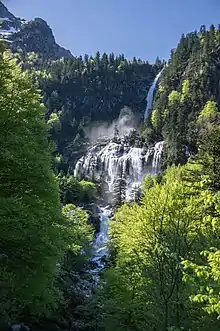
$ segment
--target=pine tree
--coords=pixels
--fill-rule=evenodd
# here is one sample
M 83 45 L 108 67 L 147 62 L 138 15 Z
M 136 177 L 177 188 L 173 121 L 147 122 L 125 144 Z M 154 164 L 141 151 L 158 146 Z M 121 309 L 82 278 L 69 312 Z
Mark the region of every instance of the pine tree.
M 201 257 L 199 261 L 192 258 L 183 262 L 185 269 L 185 274 L 184 278 L 186 282 L 191 285 L 191 300 L 195 303 L 200 304 L 207 313 L 219 318 L 220 314 L 220 249 L 219 245 L 220 229 L 219 225 L 220 215 L 219 201 L 220 179 L 220 155 L 219 151 L 220 137 L 220 130 L 219 125 L 220 121 L 219 112 L 216 103 L 209 100 L 199 115 L 197 122 L 199 135 L 198 144 L 198 154 L 189 161 L 194 165 L 188 172 L 187 180 L 192 182 L 194 186 L 200 184 L 200 193 L 204 208 L 204 218 L 206 221 L 206 228 L 203 229 L 206 236 L 206 245 L 200 253 Z
M 120 207 L 125 200 L 126 196 L 126 187 L 127 185 L 125 179 L 121 178 L 117 178 L 114 183 L 113 190 L 112 199 L 112 203 L 114 207 L 115 208 Z

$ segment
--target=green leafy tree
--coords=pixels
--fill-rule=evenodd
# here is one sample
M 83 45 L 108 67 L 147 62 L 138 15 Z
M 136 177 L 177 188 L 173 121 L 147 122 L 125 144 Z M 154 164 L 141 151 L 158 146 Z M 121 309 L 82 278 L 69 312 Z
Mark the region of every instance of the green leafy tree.
M 193 182 L 189 184 L 185 179 L 189 171 L 189 166 L 169 169 L 160 184 L 148 176 L 145 181 L 144 194 L 141 200 L 141 204 L 123 205 L 114 216 L 114 220 L 111 224 L 111 239 L 110 244 L 115 257 L 114 264 L 106 274 L 104 284 L 103 304 L 104 310 L 103 320 L 105 327 L 110 330 L 117 328 L 121 330 L 166 330 L 170 327 L 178 329 L 194 329 L 205 330 L 209 327 L 217 330 L 217 323 L 205 315 L 198 306 L 194 306 L 190 300 L 191 290 L 183 280 L 183 269 L 182 262 L 190 256 L 198 262 L 201 257 L 200 252 L 204 246 L 204 240 L 207 247 L 214 238 L 210 229 L 213 219 L 207 215 L 207 206 L 203 203 L 209 199 L 208 191 L 200 197 L 200 183 Z
M 51 169 L 51 158 L 47 138 L 47 128 L 43 119 L 45 112 L 45 108 L 40 102 L 40 94 L 32 83 L 28 74 L 22 72 L 20 67 L 10 57 L 8 53 L 0 54 L 0 125 L 1 129 L 0 138 L 1 149 L 0 200 L 1 219 L 0 224 L 0 246 L 1 256 L 0 263 L 1 267 L 0 288 L 1 304 L 0 302 L 1 320 L 14 319 L 24 315 L 45 313 L 56 305 L 60 296 L 54 281 L 58 272 L 57 263 L 62 256 L 65 248 L 65 237 L 63 231 L 60 227 L 63 221 L 59 200 L 59 194 L 56 181 Z
M 75 203 L 73 204 L 85 203 L 89 203 L 94 201 L 97 197 L 97 189 L 96 185 L 92 182 L 83 180 L 79 182 L 74 176 L 70 175 L 65 176 L 65 175 L 60 174 L 58 175 L 60 190 L 61 196 L 61 200 L 64 204 Z
M 84 307 L 88 300 L 88 294 L 90 293 L 93 280 L 89 268 L 89 260 L 91 253 L 93 234 L 93 230 L 92 226 L 88 225 L 88 216 L 86 212 L 72 204 L 67 204 L 62 209 L 63 221 L 62 228 L 66 238 L 66 252 L 59 264 L 59 276 L 56 281 L 57 285 L 62 293 L 63 299 L 56 310 L 52 312 L 48 318 L 43 317 L 35 326 L 35 328 L 40 328 L 44 330 L 53 329 L 67 329 L 69 328 L 78 329 L 79 325 L 82 327 L 86 326 L 86 320 L 85 316 L 81 316 L 82 306 Z
M 194 294 L 190 297 L 192 301 L 203 306 L 204 310 L 208 312 L 208 314 L 214 314 L 219 320 L 220 314 L 220 249 L 213 249 L 213 251 L 203 251 L 202 254 L 206 259 L 206 265 L 198 265 L 194 263 L 188 261 L 184 261 L 183 264 L 186 271 L 184 276 L 184 280 L 194 286 L 193 287 Z
M 81 201 L 86 202 L 90 202 L 94 201 L 97 197 L 97 188 L 95 183 L 83 180 L 79 183 L 81 187 Z

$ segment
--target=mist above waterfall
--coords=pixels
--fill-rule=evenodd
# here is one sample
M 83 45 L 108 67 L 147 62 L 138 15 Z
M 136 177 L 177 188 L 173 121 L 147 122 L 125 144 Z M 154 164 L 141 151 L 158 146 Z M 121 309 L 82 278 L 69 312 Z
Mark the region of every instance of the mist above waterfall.
M 136 128 L 139 121 L 139 115 L 133 112 L 130 108 L 125 106 L 120 112 L 119 117 L 110 123 L 104 122 L 96 122 L 91 124 L 87 127 L 84 128 L 84 131 L 91 141 L 95 141 L 102 138 L 106 138 L 110 139 L 114 137 L 116 129 L 118 133 L 119 137 L 122 137 L 129 134 L 134 128 Z

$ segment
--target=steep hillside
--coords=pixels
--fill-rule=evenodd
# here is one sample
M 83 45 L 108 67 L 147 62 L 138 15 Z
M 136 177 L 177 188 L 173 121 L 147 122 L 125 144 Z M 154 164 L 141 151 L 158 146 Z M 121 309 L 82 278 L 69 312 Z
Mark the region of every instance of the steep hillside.
M 87 138 L 85 132 L 85 127 L 91 126 L 94 122 L 105 123 L 110 123 L 119 116 L 120 112 L 125 106 L 129 108 L 136 114 L 137 118 L 142 119 L 146 103 L 146 97 L 147 91 L 155 76 L 159 68 L 141 60 L 127 61 L 123 55 L 119 56 L 105 54 L 101 55 L 98 52 L 95 57 L 74 57 L 73 59 L 57 61 L 50 64 L 45 70 L 44 75 L 39 77 L 40 86 L 44 95 L 43 99 L 48 109 L 48 120 L 50 124 L 52 136 L 57 143 L 58 148 L 58 152 L 65 156 L 67 162 L 71 166 L 83 150 Z
M 162 75 L 155 97 L 154 107 L 151 118 L 147 122 L 145 130 L 145 136 L 149 139 L 164 139 L 166 143 L 165 146 L 165 165 L 182 163 L 186 163 L 186 156 L 197 151 L 197 135 L 196 120 L 199 114 L 209 100 L 214 100 L 220 107 L 220 27 L 216 28 L 212 25 L 208 31 L 203 25 L 199 32 L 193 32 L 182 36 L 177 48 L 172 52 L 171 57 Z

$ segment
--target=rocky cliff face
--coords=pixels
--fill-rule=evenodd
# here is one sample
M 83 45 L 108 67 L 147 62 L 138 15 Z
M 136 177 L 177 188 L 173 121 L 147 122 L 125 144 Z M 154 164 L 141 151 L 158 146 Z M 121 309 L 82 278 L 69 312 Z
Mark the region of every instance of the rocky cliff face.
M 53 35 L 52 31 L 48 25 L 44 20 L 40 18 L 36 18 L 32 21 L 28 21 L 16 17 L 11 13 L 8 10 L 0 0 L 0 39 L 4 40 L 8 44 L 12 51 L 17 51 L 19 48 L 25 52 L 34 52 L 40 55 L 40 56 L 52 59 L 58 59 L 63 57 L 68 58 L 72 57 L 70 51 L 62 47 L 57 44 Z

